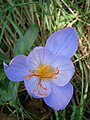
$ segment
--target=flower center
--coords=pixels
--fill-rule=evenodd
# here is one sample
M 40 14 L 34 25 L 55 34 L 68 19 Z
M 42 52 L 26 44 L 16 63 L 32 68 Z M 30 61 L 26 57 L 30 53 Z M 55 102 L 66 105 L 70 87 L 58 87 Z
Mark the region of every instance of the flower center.
M 38 84 L 36 86 L 34 90 L 35 93 L 36 91 L 38 95 L 39 94 L 41 96 L 48 96 L 47 91 L 48 90 L 46 86 L 45 87 L 43 86 L 42 85 L 41 81 L 45 79 L 49 80 L 50 79 L 54 78 L 54 80 L 59 73 L 59 69 L 58 68 L 54 69 L 52 66 L 43 64 L 41 64 L 35 69 L 37 70 L 27 70 L 31 73 L 29 75 L 25 76 L 24 80 L 26 80 L 30 78 L 35 76 L 39 78 Z
M 51 76 L 54 70 L 50 65 L 48 65 L 40 64 L 35 71 L 41 78 L 48 78 L 48 76 Z
M 49 79 L 56 78 L 56 77 L 59 73 L 59 69 L 58 68 L 54 69 L 52 66 L 43 64 L 40 64 L 37 68 L 36 70 L 30 70 L 28 71 L 32 73 L 28 75 L 23 79 L 25 80 L 34 76 L 36 76 L 41 80 L 45 79 Z

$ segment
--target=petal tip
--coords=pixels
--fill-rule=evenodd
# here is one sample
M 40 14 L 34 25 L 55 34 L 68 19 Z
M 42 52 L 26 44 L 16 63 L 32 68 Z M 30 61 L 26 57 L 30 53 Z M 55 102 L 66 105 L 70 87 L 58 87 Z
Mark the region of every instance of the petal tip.
M 66 108 L 72 98 L 73 94 L 73 90 L 74 92 L 72 84 L 70 83 L 69 82 L 66 86 L 62 87 L 53 86 L 56 88 L 52 89 L 55 91 L 52 91 L 52 92 L 48 97 L 44 98 L 45 103 L 50 107 L 55 110 L 62 110 Z
M 78 37 L 77 33 L 76 28 L 72 27 L 67 27 L 65 28 L 64 28 L 55 32 L 51 34 L 47 40 L 46 45 L 45 47 L 55 54 L 56 55 L 62 55 L 66 56 L 70 58 L 73 56 L 76 51 L 78 47 Z

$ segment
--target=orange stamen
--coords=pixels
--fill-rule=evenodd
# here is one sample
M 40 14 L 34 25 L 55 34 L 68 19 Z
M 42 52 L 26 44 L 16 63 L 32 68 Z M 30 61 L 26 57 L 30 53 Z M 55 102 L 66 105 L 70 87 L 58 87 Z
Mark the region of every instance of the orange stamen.
M 44 88 L 41 83 L 41 81 L 39 81 L 38 84 L 34 90 L 34 92 L 37 92 L 38 90 L 38 94 L 42 96 L 44 95 L 45 96 L 49 95 L 45 93 L 44 92 L 43 90 L 47 90 L 47 88 Z M 40 86 L 42 90 L 43 88 L 42 93 L 40 92 L 38 88 Z
M 57 76 L 59 74 L 59 69 L 57 68 L 55 69 L 54 73 L 52 73 L 53 71 L 49 71 L 49 68 L 47 66 L 42 67 L 43 69 L 41 69 L 39 68 L 39 71 L 34 71 L 34 70 L 28 70 L 28 72 L 30 72 L 31 74 L 27 75 L 27 76 L 25 76 L 24 80 L 26 80 L 35 76 L 39 78 L 39 81 L 38 84 L 34 90 L 34 92 L 38 92 L 38 93 L 40 96 L 48 96 L 48 94 L 45 93 L 45 91 L 48 89 L 42 86 L 42 84 L 41 84 L 41 80 L 43 80 L 43 79 L 51 79 L 54 78 L 54 79 L 57 79 Z M 48 74 L 44 74 L 44 73 L 48 73 Z M 39 86 L 41 89 L 39 90 Z M 49 73 L 48 72 L 49 72 Z M 41 91 L 40 90 L 41 90 Z
M 47 88 L 44 88 L 42 85 L 40 81 L 38 84 L 38 86 L 39 86 L 45 90 L 47 90 Z
M 34 73 L 34 70 L 30 71 L 30 70 L 28 71 L 32 73 L 28 75 L 23 79 L 25 80 L 34 76 L 39 77 L 41 79 L 45 78 L 48 79 L 54 78 L 55 76 L 59 74 L 59 69 L 57 67 L 56 70 L 52 75 L 48 76 L 43 76 L 36 73 Z

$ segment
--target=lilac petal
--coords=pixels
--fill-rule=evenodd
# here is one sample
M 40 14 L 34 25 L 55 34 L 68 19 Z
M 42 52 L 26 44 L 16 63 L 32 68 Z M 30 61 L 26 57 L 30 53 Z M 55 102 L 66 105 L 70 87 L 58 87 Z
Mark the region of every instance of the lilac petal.
M 26 64 L 27 57 L 23 55 L 17 55 L 16 57 L 12 59 L 9 65 L 7 65 L 4 61 L 3 66 L 4 64 L 4 69 L 5 73 L 9 80 L 17 82 L 22 81 L 25 79 L 23 78 L 29 74 L 28 70 L 29 70 L 28 66 Z
M 42 46 L 38 46 L 34 48 L 34 50 L 37 49 L 46 48 Z
M 76 30 L 75 28 L 71 28 L 67 27 L 69 28 L 65 28 L 61 30 L 57 31 L 50 35 L 50 36 L 47 40 L 46 44 L 46 48 L 53 52 L 55 55 L 63 55 L 68 57 L 71 58 L 76 51 L 78 46 L 78 39 L 77 35 Z
M 74 66 L 71 60 L 68 58 L 64 56 L 57 56 L 57 57 L 52 65 L 53 65 L 54 68 L 58 68 L 59 72 L 59 73 L 54 80 L 54 77 L 52 80 L 53 83 L 59 86 L 64 86 L 69 82 L 72 77 L 74 73 Z
M 66 86 L 62 87 L 57 86 L 53 84 L 52 85 L 51 94 L 47 97 L 44 98 L 45 103 L 53 109 L 56 110 L 62 110 L 66 108 L 66 107 L 69 103 L 72 97 L 73 93 L 73 87 L 71 83 L 68 83 Z
M 38 65 L 43 64 L 48 64 L 52 61 L 53 57 L 53 56 L 52 52 L 47 49 L 43 47 L 42 48 L 40 47 L 41 48 L 36 48 L 28 55 L 27 62 L 26 62 L 28 66 L 29 64 L 30 69 L 34 69 L 35 70 L 36 69 Z
M 28 79 L 23 82 L 25 83 L 25 86 L 29 94 L 31 95 L 32 97 L 34 97 L 34 98 L 43 98 L 49 95 L 51 91 L 51 87 L 50 84 L 48 80 L 42 80 L 40 81 L 38 78 L 38 77 L 35 77 L 36 76 L 32 77 L 32 78 Z M 39 85 L 40 82 L 40 85 Z M 40 86 L 41 85 L 41 86 Z

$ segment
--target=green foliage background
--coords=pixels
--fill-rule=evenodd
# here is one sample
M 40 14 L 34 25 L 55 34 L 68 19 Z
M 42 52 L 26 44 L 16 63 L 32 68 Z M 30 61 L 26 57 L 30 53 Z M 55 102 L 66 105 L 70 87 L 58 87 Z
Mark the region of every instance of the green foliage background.
M 90 120 L 90 1 L 88 0 L 0 0 L 0 110 L 0 114 L 4 114 L 4 117 L 1 118 L 0 119 L 1 120 L 6 116 L 11 119 L 22 120 L 77 120 Z M 71 101 L 65 110 L 61 111 L 54 111 L 52 110 L 44 104 L 42 100 L 36 100 L 36 101 L 28 95 L 23 83 L 14 83 L 8 80 L 6 76 L 5 75 L 3 68 L 3 62 L 4 60 L 7 64 L 15 55 L 19 54 L 23 54 L 28 55 L 29 52 L 36 46 L 45 45 L 46 40 L 50 34 L 57 30 L 61 29 L 68 26 L 73 27 L 77 29 L 79 41 L 79 45 L 78 49 L 76 53 L 72 58 L 72 60 L 76 68 L 74 76 L 71 81 L 74 86 L 74 93 L 73 97 Z M 25 106 L 29 106 L 28 110 Z M 34 100 L 34 104 L 33 106 L 33 102 Z M 27 104 L 30 103 L 30 105 Z M 35 112 L 38 111 L 37 113 Z

